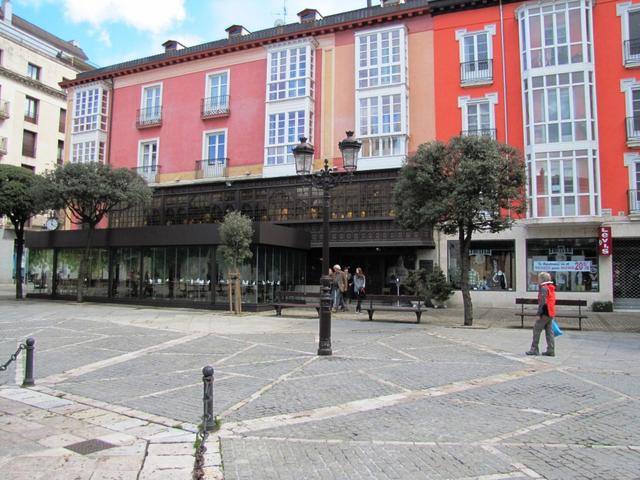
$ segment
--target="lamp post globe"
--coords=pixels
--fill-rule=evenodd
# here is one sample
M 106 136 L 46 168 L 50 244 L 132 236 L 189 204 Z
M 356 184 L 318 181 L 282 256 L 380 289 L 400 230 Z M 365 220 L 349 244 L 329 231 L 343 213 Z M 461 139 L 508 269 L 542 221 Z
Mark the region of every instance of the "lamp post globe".
M 299 175 L 308 175 L 312 172 L 313 166 L 314 149 L 313 145 L 309 144 L 306 137 L 300 137 L 300 144 L 296 145 L 292 150 L 295 162 L 296 172 Z
M 358 153 L 361 147 L 362 143 L 353 137 L 354 131 L 347 131 L 346 134 L 348 136 L 339 143 L 339 148 L 342 154 L 343 160 L 343 168 L 348 172 L 353 172 L 357 170 L 357 161 Z

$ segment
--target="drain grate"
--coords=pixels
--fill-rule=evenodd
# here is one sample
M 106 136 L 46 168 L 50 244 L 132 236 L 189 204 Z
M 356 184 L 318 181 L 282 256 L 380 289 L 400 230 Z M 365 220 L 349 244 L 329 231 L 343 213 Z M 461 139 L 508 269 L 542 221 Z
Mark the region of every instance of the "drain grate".
M 84 441 L 65 446 L 64 448 L 68 449 L 79 454 L 85 455 L 101 451 L 107 449 L 115 447 L 115 445 L 108 443 L 98 439 L 92 439 Z

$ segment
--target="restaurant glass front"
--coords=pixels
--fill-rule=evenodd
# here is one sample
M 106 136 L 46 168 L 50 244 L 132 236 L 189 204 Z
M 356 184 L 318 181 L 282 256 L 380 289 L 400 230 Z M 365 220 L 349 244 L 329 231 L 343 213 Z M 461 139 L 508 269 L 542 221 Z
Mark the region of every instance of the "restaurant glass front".
M 85 282 L 86 296 L 91 297 L 149 301 L 219 305 L 223 307 L 229 304 L 228 289 L 229 270 L 224 264 L 220 249 L 213 246 L 172 246 L 168 247 L 135 247 L 92 249 L 90 258 L 91 266 Z M 279 290 L 305 290 L 307 253 L 303 250 L 255 244 L 252 248 L 253 258 L 240 269 L 241 277 L 242 299 L 244 304 L 270 304 Z M 27 293 L 63 296 L 76 295 L 83 249 L 31 249 L 29 253 Z

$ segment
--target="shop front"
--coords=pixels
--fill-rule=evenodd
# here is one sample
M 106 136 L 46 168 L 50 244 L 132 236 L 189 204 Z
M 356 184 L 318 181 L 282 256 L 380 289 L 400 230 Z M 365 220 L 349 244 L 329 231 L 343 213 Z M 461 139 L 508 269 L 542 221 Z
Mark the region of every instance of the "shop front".
M 88 274 L 84 280 L 85 296 L 87 300 L 145 304 L 217 308 L 228 308 L 228 270 L 224 265 L 219 247 L 218 224 L 210 224 L 97 230 L 92 241 Z M 247 310 L 267 308 L 279 290 L 305 290 L 307 254 L 309 247 L 309 234 L 298 229 L 279 226 L 268 223 L 255 223 L 254 228 L 253 257 L 241 270 L 242 286 L 242 299 Z M 27 295 L 33 297 L 76 298 L 80 263 L 87 240 L 87 231 L 65 231 L 61 232 L 29 232 L 27 236 L 29 255 L 27 270 Z

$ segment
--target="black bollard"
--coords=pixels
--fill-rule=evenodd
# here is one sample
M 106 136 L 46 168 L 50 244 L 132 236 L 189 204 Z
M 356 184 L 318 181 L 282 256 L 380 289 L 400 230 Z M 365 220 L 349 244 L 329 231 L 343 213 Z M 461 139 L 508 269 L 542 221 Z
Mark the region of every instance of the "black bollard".
M 214 369 L 210 366 L 206 366 L 202 369 L 203 377 L 203 405 L 204 409 L 203 422 L 203 427 L 204 431 L 213 431 L 215 426 L 213 411 L 213 391 Z
M 33 375 L 34 377 L 34 360 L 35 340 L 32 336 L 26 339 L 26 360 L 25 373 L 24 380 L 22 386 L 24 387 L 35 386 Z
M 331 280 L 327 274 L 321 277 L 320 313 L 319 320 L 319 346 L 317 354 L 320 356 L 328 356 L 332 355 L 331 335 L 331 286 L 330 288 Z

